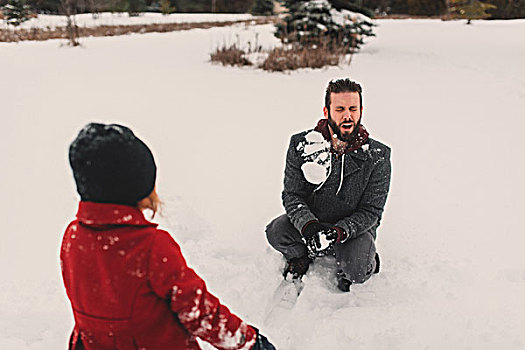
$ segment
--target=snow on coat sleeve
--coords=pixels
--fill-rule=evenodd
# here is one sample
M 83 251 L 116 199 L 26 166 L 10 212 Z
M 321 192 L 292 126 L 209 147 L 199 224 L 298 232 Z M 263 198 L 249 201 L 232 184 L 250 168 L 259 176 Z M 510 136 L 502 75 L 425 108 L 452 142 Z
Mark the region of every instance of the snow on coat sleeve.
M 355 238 L 379 225 L 387 198 L 390 185 L 391 173 L 390 148 L 386 147 L 379 151 L 385 153 L 374 160 L 376 166 L 372 172 L 363 194 L 355 211 L 349 216 L 342 219 L 335 224 L 340 227 L 348 233 L 350 238 Z
M 158 230 L 152 247 L 149 268 L 149 283 L 156 294 L 168 302 L 172 310 L 177 316 L 183 326 L 192 334 L 212 344 L 217 348 L 226 350 L 235 349 L 250 349 L 254 345 L 256 333 L 253 328 L 244 323 L 240 318 L 230 312 L 228 308 L 222 305 L 217 298 L 208 292 L 204 281 L 191 269 L 187 265 L 179 246 L 167 232 Z
M 282 194 L 282 200 L 287 214 L 295 228 L 301 233 L 304 226 L 311 221 L 317 221 L 317 217 L 313 214 L 305 200 L 315 189 L 315 185 L 307 182 L 301 169 L 302 161 L 300 154 L 296 148 L 297 146 L 296 138 L 302 137 L 299 135 L 293 135 L 287 153 L 284 180 L 284 188 Z

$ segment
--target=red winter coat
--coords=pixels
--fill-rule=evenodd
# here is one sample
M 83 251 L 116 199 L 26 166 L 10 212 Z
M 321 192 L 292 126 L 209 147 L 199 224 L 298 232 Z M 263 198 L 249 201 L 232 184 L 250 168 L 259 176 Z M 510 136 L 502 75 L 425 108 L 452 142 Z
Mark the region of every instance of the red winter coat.
M 132 206 L 86 202 L 80 202 L 77 218 L 67 228 L 62 242 L 61 255 L 62 272 L 67 294 L 71 302 L 75 321 L 75 325 L 70 341 L 70 349 L 200 349 L 194 337 L 199 337 L 220 349 L 250 349 L 255 341 L 255 331 L 221 304 L 218 299 L 207 291 L 205 283 L 186 263 L 177 244 L 167 232 L 156 228 L 156 224 L 147 221 L 140 210 Z

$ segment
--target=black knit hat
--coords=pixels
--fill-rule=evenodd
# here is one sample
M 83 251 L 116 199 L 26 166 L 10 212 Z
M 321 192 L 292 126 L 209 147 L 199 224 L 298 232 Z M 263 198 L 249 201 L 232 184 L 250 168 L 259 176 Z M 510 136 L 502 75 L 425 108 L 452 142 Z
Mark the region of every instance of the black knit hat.
M 69 159 L 77 186 L 77 190 L 83 201 L 135 205 L 140 200 L 148 196 L 154 190 L 156 175 L 156 165 L 152 154 L 148 147 L 127 127 L 115 124 L 108 125 L 96 123 L 90 123 L 83 128 L 69 147 Z

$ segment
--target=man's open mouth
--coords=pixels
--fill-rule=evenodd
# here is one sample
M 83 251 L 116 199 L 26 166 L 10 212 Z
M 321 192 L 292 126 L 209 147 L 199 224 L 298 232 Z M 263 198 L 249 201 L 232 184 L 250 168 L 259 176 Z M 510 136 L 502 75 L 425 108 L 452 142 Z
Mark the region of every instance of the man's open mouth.
M 342 125 L 341 123 L 341 128 L 344 129 L 351 129 L 353 127 L 353 123 L 343 123 Z

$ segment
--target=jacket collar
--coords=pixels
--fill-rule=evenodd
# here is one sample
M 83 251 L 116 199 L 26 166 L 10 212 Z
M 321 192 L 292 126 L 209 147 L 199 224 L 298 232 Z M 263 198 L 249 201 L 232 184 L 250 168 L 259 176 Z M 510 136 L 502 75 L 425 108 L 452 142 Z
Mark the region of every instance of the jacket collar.
M 344 154 L 349 155 L 360 160 L 367 160 L 369 154 L 368 149 L 369 146 L 366 142 L 365 144 L 361 146 L 357 149 L 352 151 L 348 151 Z
M 368 142 L 369 133 L 363 125 L 360 125 L 357 135 L 350 147 L 344 153 L 363 160 L 367 159 L 367 155 L 365 151 L 362 147 L 364 145 Z M 320 132 L 327 141 L 331 143 L 331 134 L 329 128 L 328 120 L 323 118 L 318 121 L 317 125 L 313 130 Z
M 84 201 L 80 201 L 77 216 L 78 221 L 86 225 L 120 225 L 143 226 L 151 226 L 156 227 L 157 225 L 146 220 L 141 210 L 133 206 L 109 203 L 99 203 Z

